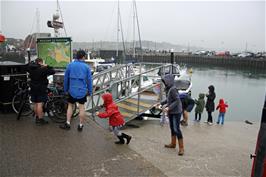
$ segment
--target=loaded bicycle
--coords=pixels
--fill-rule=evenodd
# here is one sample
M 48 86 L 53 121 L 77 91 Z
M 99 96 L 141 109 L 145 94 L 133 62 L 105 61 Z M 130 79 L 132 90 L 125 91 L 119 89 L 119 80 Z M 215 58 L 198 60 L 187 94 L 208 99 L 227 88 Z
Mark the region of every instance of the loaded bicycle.
M 66 121 L 67 103 L 67 101 L 63 91 L 63 87 L 58 84 L 50 84 L 47 91 L 48 93 L 48 98 L 46 102 L 44 103 L 43 108 L 44 111 L 51 120 L 57 123 L 62 123 Z M 17 120 L 19 120 L 21 116 L 25 116 L 34 115 L 33 107 L 33 103 L 31 101 L 30 96 L 30 92 L 29 81 L 18 80 L 14 83 L 16 84 L 18 88 L 13 98 L 12 102 L 12 106 L 13 110 L 17 113 Z M 78 112 L 76 103 L 75 105 L 74 103 L 73 110 L 73 117 L 77 116 L 79 112 Z

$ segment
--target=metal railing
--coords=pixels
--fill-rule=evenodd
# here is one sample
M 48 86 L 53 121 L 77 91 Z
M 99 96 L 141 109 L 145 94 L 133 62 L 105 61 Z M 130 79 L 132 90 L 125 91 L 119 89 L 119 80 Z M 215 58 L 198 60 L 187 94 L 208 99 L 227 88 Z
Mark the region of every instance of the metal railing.
M 88 100 L 86 104 L 86 110 L 92 113 L 93 120 L 95 118 L 94 113 L 99 109 L 100 109 L 103 103 L 101 97 L 102 93 L 108 92 L 112 93 L 114 101 L 118 103 L 130 98 L 137 96 L 137 110 L 136 117 L 140 114 L 139 106 L 142 93 L 148 90 L 152 90 L 156 86 L 159 84 L 161 85 L 160 76 L 156 75 L 160 71 L 163 75 L 166 70 L 172 72 L 174 68 L 179 67 L 171 64 L 164 64 L 164 65 L 157 63 L 137 63 L 135 64 L 130 64 L 118 65 L 114 67 L 97 74 L 93 76 L 93 94 Z M 150 85 L 142 86 L 144 77 L 149 78 L 153 78 Z M 178 75 L 180 73 L 174 73 L 174 75 Z M 162 96 L 160 93 L 160 100 Z M 162 91 L 159 92 L 162 93 Z

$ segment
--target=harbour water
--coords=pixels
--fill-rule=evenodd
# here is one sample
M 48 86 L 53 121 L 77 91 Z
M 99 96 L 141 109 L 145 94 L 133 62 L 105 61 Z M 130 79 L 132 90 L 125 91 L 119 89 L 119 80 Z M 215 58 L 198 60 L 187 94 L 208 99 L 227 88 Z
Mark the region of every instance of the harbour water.
M 264 102 L 266 91 L 266 71 L 262 70 L 233 69 L 229 69 L 222 67 L 213 67 L 198 65 L 187 65 L 182 63 L 180 64 L 181 68 L 186 67 L 192 70 L 191 81 L 192 79 L 192 97 L 197 100 L 199 93 L 208 93 L 208 85 L 214 85 L 215 89 L 216 96 L 215 103 L 215 107 L 219 103 L 219 99 L 222 98 L 228 103 L 229 107 L 225 116 L 225 121 L 243 121 L 247 120 L 255 122 L 259 122 L 261 119 L 262 110 Z M 203 121 L 207 120 L 207 112 L 204 110 L 202 117 Z M 194 111 L 193 109 L 190 115 L 190 120 L 194 120 Z M 214 120 L 216 120 L 219 112 L 215 111 L 213 115 Z M 145 69 L 149 69 L 148 65 Z M 206 96 L 205 99 L 206 102 Z
M 193 68 L 192 81 L 193 85 L 192 92 L 192 97 L 197 98 L 199 93 L 208 93 L 208 85 L 214 85 L 216 94 L 215 104 L 217 105 L 221 97 L 228 103 L 229 107 L 225 117 L 225 121 L 242 121 L 247 120 L 256 122 L 261 120 L 261 115 L 265 96 L 266 90 L 266 71 L 239 70 L 228 69 L 216 67 L 211 67 L 213 68 L 194 66 L 188 66 Z M 206 111 L 204 111 L 203 120 L 206 120 L 207 116 Z M 218 115 L 218 111 L 214 111 L 214 118 L 216 119 Z M 194 119 L 194 112 L 191 113 L 190 119 Z

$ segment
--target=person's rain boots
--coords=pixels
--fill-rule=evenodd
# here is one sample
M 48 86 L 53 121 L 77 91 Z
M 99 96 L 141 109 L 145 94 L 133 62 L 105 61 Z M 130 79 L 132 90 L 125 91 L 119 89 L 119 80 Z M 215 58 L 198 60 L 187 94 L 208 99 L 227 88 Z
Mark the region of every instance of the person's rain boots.
M 129 144 L 132 137 L 124 133 L 122 133 L 122 137 L 127 139 L 125 140 L 127 141 L 126 144 Z
M 122 135 L 121 136 L 117 136 L 119 140 L 120 141 L 116 141 L 115 144 L 124 144 L 125 142 Z
M 184 156 L 184 149 L 183 138 L 179 139 L 178 140 L 179 148 L 178 155 L 182 156 L 183 154 Z
M 167 145 L 164 146 L 167 148 L 176 148 L 176 136 L 171 136 L 171 143 Z

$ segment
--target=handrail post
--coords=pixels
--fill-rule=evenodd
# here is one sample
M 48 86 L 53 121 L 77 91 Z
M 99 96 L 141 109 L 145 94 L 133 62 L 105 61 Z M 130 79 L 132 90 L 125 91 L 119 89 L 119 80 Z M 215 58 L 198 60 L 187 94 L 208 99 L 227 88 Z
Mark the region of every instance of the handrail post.
M 140 62 L 139 67 L 139 81 L 138 94 L 138 103 L 137 112 L 139 117 L 139 112 L 140 112 L 139 108 L 140 100 L 140 93 L 139 92 L 141 91 L 141 87 L 142 81 L 141 83 L 142 73 L 141 72 L 142 68 L 141 70 L 142 65 Z
M 95 114 L 94 105 L 94 101 L 93 97 L 94 95 L 92 90 L 91 101 L 92 107 L 91 105 L 92 109 L 92 118 L 94 122 L 95 120 Z

